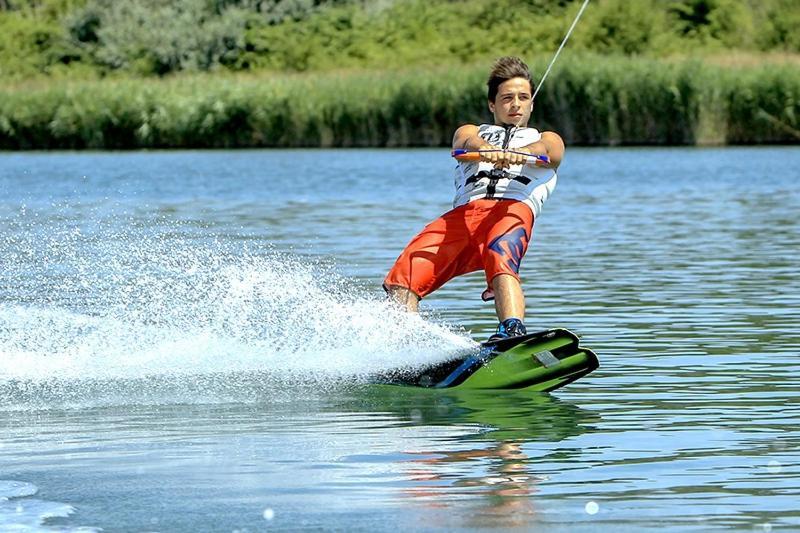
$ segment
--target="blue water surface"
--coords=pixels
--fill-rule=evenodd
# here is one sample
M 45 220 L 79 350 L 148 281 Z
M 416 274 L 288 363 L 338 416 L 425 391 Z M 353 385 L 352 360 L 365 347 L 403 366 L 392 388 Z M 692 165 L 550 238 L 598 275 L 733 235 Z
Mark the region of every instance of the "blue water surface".
M 387 307 L 379 285 L 403 246 L 426 222 L 451 207 L 453 165 L 445 149 L 0 153 L 0 530 L 107 531 L 415 530 L 639 531 L 657 527 L 670 531 L 800 530 L 800 278 L 796 251 L 800 248 L 800 149 L 794 147 L 568 149 L 555 194 L 535 224 L 533 241 L 520 270 L 527 299 L 529 329 L 568 327 L 600 356 L 600 369 L 552 395 L 509 391 L 465 394 L 366 385 L 369 372 L 446 358 L 494 329 L 493 306 L 479 299 L 485 282 L 480 272 L 453 281 L 423 303 L 424 321 Z

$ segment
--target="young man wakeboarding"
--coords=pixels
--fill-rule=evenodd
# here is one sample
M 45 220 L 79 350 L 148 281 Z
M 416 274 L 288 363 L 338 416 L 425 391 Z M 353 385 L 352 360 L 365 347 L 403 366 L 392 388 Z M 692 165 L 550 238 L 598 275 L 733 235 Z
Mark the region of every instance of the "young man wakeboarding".
M 454 135 L 453 150 L 480 151 L 480 161 L 458 163 L 455 173 L 456 192 L 453 209 L 430 223 L 408 244 L 384 280 L 384 287 L 390 298 L 410 311 L 417 311 L 420 300 L 457 276 L 483 269 L 488 285 L 482 296 L 485 301 L 493 298 L 500 323 L 491 340 L 524 335 L 526 330 L 524 323 L 525 303 L 518 273 L 521 260 L 527 250 L 535 218 L 539 215 L 544 202 L 554 190 L 557 179 L 556 170 L 563 158 L 564 145 L 560 136 L 552 131 L 543 132 L 527 127 L 533 107 L 533 84 L 527 65 L 517 57 L 503 57 L 494 64 L 488 80 L 488 106 L 494 118 L 494 124 L 459 126 Z M 549 163 L 533 167 L 526 154 L 547 156 Z

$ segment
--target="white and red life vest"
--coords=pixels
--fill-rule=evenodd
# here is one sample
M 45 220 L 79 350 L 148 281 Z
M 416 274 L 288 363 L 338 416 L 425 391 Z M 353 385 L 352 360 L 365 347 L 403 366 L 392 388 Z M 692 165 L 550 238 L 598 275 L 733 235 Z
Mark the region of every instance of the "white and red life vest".
M 481 162 L 458 162 L 455 171 L 455 181 L 456 193 L 453 206 L 457 207 L 478 199 L 489 198 L 512 199 L 524 202 L 533 210 L 534 218 L 538 216 L 544 203 L 554 190 L 557 182 L 557 175 L 555 169 L 535 167 L 528 165 L 515 165 L 498 171 L 491 163 Z M 533 128 L 518 128 L 506 126 L 484 124 L 479 127 L 478 133 L 487 143 L 498 147 L 511 149 L 524 147 L 541 139 L 541 133 Z

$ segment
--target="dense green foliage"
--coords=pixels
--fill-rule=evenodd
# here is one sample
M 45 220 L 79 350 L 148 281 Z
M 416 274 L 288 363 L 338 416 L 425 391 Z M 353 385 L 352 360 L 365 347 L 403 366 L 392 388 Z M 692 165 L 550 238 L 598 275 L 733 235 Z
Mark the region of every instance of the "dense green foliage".
M 578 0 L 173 0 L 0 0 L 0 148 L 73 148 L 447 145 L 456 124 L 486 120 L 483 88 L 490 59 L 506 54 L 522 55 L 540 74 L 580 7 Z M 784 0 L 593 0 L 537 102 L 536 125 L 561 132 L 570 144 L 677 144 L 789 142 L 800 141 L 800 1 Z M 728 57 L 731 49 L 749 58 L 750 66 L 736 66 Z
M 266 76 L 181 76 L 160 80 L 109 80 L 19 85 L 0 89 L 0 149 L 87 148 L 314 146 L 442 146 L 450 143 L 453 128 L 462 123 L 489 120 L 485 104 L 485 66 L 457 69 Z M 800 69 L 789 67 L 736 68 L 704 65 L 698 62 L 667 63 L 641 59 L 567 58 L 553 72 L 536 103 L 533 125 L 561 132 L 569 144 L 698 144 L 796 142 L 800 139 Z
M 529 58 L 552 53 L 578 9 L 580 0 L 301 0 L 128 0 L 0 0 L 0 77 L 22 79 L 36 75 L 70 75 L 99 77 L 118 72 L 134 75 L 161 75 L 178 71 L 234 70 L 302 71 L 347 68 L 400 68 L 409 66 L 468 64 L 509 53 Z M 571 42 L 570 49 L 589 53 L 661 56 L 718 53 L 724 50 L 800 52 L 800 2 L 793 0 L 593 0 Z

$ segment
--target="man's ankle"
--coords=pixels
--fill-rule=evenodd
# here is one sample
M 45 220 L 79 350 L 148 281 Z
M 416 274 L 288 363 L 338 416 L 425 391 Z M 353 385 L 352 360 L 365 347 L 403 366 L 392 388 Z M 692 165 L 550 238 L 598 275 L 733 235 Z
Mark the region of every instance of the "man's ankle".
M 512 317 L 504 320 L 500 323 L 495 334 L 490 337 L 488 341 L 498 340 L 513 337 L 524 335 L 527 333 L 526 328 L 521 319 Z

